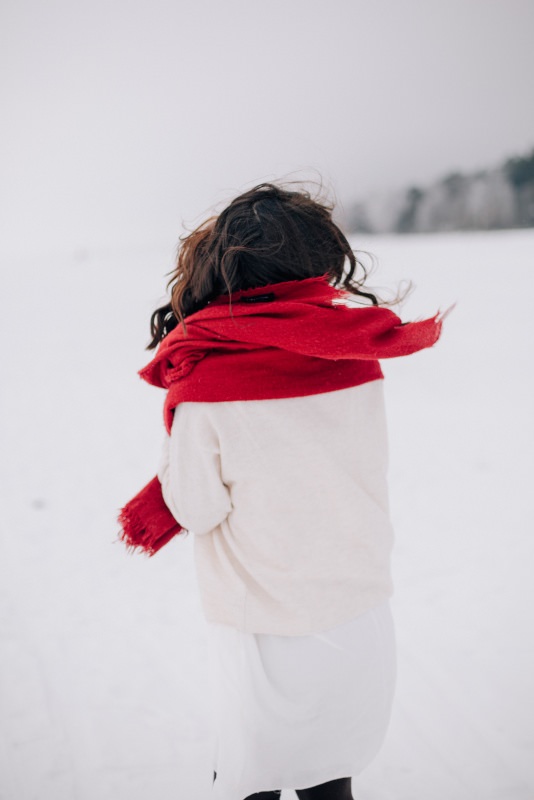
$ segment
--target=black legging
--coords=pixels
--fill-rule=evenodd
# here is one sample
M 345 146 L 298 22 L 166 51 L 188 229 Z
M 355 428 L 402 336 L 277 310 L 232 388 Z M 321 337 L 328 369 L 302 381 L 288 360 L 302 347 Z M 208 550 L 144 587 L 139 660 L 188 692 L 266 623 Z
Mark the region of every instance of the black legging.
M 351 778 L 342 778 L 309 788 L 296 790 L 297 797 L 301 800 L 353 800 L 351 789 Z M 269 791 L 265 792 L 260 792 L 249 796 L 244 800 L 280 800 L 280 791 Z
M 341 778 L 309 788 L 295 790 L 299 800 L 353 800 L 351 789 L 351 778 Z M 280 800 L 281 790 L 272 790 L 253 794 L 248 796 L 245 800 Z M 214 773 L 214 781 L 216 777 L 216 773 Z

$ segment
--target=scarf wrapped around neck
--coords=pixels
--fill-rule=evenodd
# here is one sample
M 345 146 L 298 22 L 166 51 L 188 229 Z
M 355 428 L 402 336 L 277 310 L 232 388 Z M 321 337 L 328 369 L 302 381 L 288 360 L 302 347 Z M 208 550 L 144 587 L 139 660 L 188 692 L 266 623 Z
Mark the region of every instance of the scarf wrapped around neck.
M 432 346 L 441 335 L 442 315 L 406 324 L 390 310 L 380 306 L 358 307 L 347 305 L 347 299 L 354 296 L 329 284 L 326 276 L 297 280 L 222 295 L 202 309 L 186 318 L 186 331 L 180 324 L 162 340 L 154 358 L 139 374 L 148 383 L 165 389 L 164 418 L 166 429 L 170 433 L 174 409 L 181 402 L 213 402 L 297 397 L 339 390 L 383 378 L 379 359 L 407 355 Z M 183 529 L 164 504 L 159 482 L 156 476 L 122 509 L 119 518 L 122 529 L 120 539 L 130 548 L 138 548 L 152 555 Z

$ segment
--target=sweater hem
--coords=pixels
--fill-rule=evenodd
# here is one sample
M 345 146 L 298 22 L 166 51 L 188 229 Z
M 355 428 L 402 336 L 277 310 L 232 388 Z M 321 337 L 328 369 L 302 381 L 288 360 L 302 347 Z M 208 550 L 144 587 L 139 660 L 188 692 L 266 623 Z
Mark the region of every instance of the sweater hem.
M 333 615 L 320 623 L 298 624 L 286 626 L 274 623 L 248 623 L 238 624 L 237 619 L 230 619 L 226 616 L 204 610 L 204 616 L 207 622 L 224 625 L 236 629 L 242 633 L 281 636 L 307 636 L 322 633 L 338 626 L 345 624 L 387 601 L 393 596 L 393 589 L 369 596 L 368 600 L 359 604 L 346 613 Z M 238 615 L 243 620 L 243 613 Z

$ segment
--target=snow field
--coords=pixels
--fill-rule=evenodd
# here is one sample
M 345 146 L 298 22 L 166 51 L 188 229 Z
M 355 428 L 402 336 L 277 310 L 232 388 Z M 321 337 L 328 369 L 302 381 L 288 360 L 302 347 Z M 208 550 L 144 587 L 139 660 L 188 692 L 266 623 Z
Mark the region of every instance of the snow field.
M 161 393 L 140 381 L 135 372 L 151 358 L 144 350 L 148 316 L 161 298 L 170 261 L 168 252 L 123 250 L 7 263 L 1 318 L 3 348 L 0 603 L 0 800 L 203 800 L 209 797 L 211 775 L 205 629 L 195 582 L 191 536 L 178 538 L 152 559 L 127 554 L 117 540 L 116 510 L 156 472 L 162 435 Z M 359 800 L 526 800 L 534 798 L 533 717 L 534 636 L 531 616 L 533 552 L 530 485 L 533 468 L 532 378 L 529 371 L 533 339 L 534 231 L 363 238 L 353 246 L 374 251 L 381 265 L 369 284 L 390 286 L 407 277 L 417 285 L 401 311 L 406 320 L 458 304 L 445 323 L 443 338 L 433 350 L 383 364 L 389 417 L 391 508 L 396 532 L 394 609 L 399 647 L 398 691 L 389 736 L 377 760 L 353 784 Z

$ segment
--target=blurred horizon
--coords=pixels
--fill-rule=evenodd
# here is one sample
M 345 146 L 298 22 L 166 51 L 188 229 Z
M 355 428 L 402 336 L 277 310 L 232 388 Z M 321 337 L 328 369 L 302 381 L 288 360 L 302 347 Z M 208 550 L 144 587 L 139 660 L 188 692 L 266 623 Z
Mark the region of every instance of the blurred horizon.
M 4 231 L 2 252 L 9 257 L 100 248 L 163 246 L 173 250 L 184 227 L 194 227 L 212 210 L 253 184 L 274 179 L 322 180 L 327 193 L 337 201 L 339 219 L 346 217 L 353 203 L 374 192 L 388 192 L 414 185 L 427 185 L 449 173 L 492 169 L 509 157 L 525 155 L 534 144 L 534 105 L 529 101 L 534 62 L 531 34 L 534 24 L 534 4 L 527 0 L 488 4 L 480 0 L 442 2 L 335 0 L 326 6 L 319 0 L 274 0 L 265 7 L 242 0 L 146 1 L 131 4 L 121 0 L 70 3 L 65 0 L 4 0 L 1 13 L 1 90 L 5 115 L 0 161 L 3 178 L 0 208 Z

